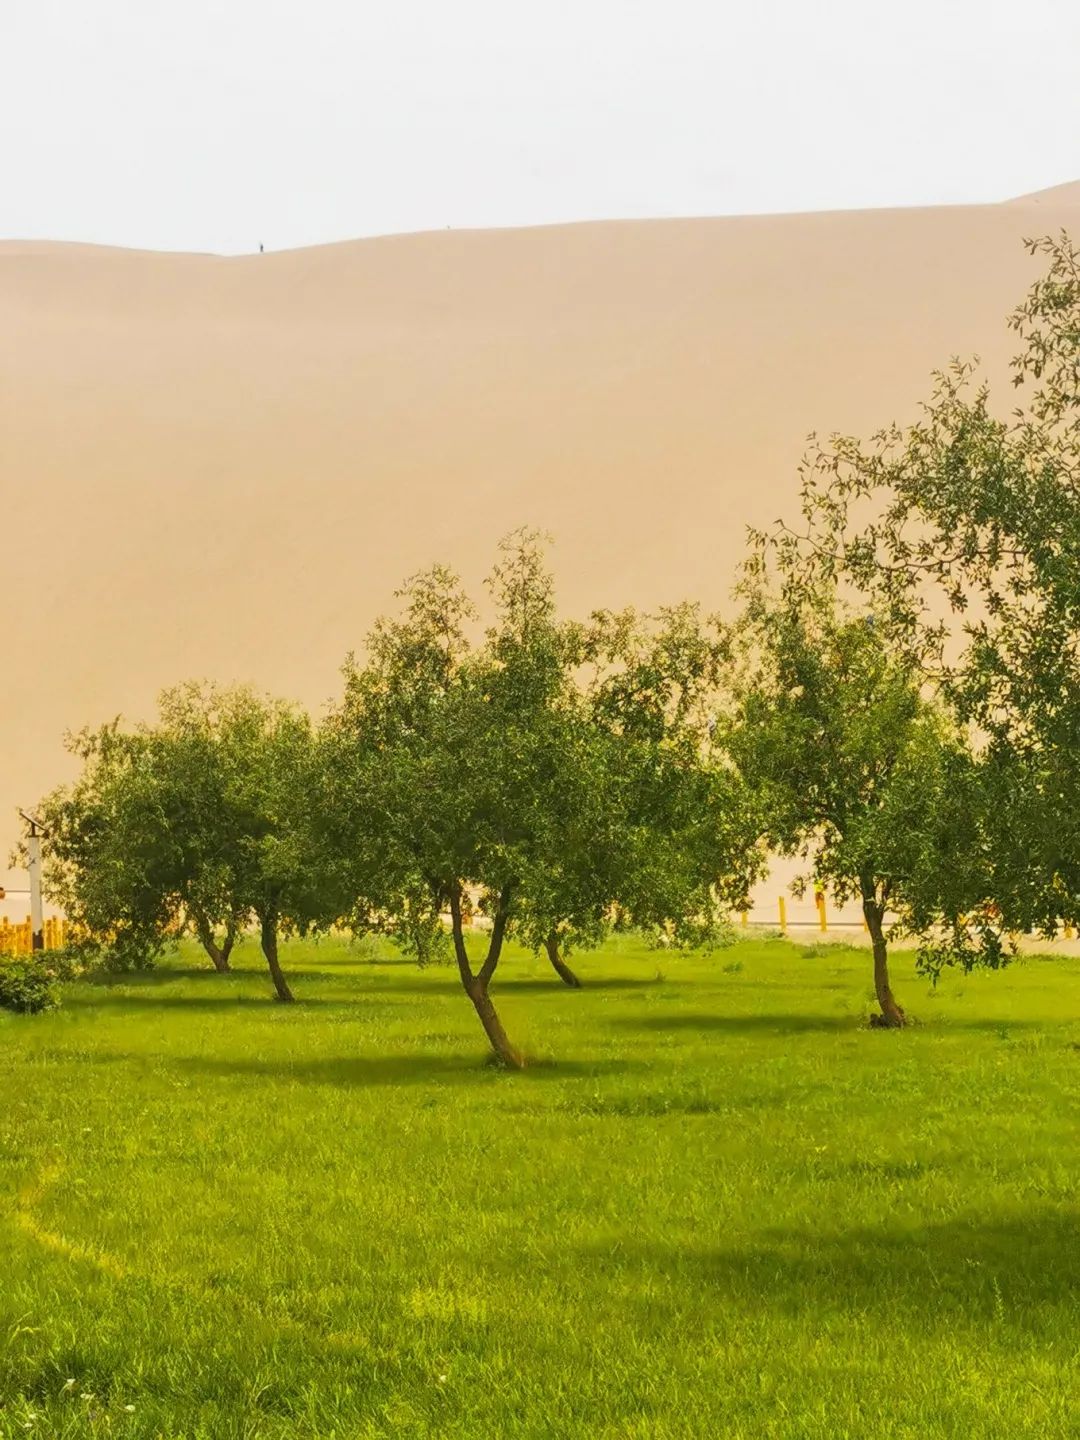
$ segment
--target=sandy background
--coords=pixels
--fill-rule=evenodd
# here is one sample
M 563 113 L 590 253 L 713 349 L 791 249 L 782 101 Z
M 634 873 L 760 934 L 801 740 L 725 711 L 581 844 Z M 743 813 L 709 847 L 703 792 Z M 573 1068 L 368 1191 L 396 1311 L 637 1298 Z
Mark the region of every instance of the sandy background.
M 1021 237 L 1080 226 L 1080 183 L 998 206 L 729 219 L 611 223 L 518 230 L 418 234 L 243 258 L 146 253 L 32 242 L 0 243 L 0 463 L 3 599 L 0 723 L 0 864 L 18 834 L 15 811 L 70 774 L 60 739 L 65 728 L 149 712 L 160 687 L 189 676 L 247 680 L 318 707 L 336 691 L 339 662 L 362 638 L 402 578 L 435 558 L 449 561 L 478 589 L 499 536 L 524 521 L 553 531 L 560 589 L 567 608 L 671 601 L 689 596 L 724 605 L 748 525 L 792 512 L 798 461 L 810 429 L 866 431 L 911 416 L 935 365 L 975 351 L 1003 379 L 1012 339 L 1003 321 L 1036 273 Z

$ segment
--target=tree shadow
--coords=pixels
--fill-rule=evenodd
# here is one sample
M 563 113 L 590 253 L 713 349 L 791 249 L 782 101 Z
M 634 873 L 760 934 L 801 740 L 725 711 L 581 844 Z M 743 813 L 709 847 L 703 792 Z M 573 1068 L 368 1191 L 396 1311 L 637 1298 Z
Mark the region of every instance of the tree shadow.
M 630 1062 L 562 1060 L 534 1062 L 521 1071 L 508 1071 L 486 1057 L 479 1060 L 475 1052 L 443 1055 L 421 1053 L 396 1055 L 329 1057 L 312 1060 L 242 1060 L 195 1056 L 178 1058 L 173 1062 L 182 1068 L 221 1077 L 250 1077 L 354 1088 L 427 1084 L 435 1081 L 459 1085 L 506 1080 L 536 1083 L 551 1080 L 626 1073 Z
M 521 1071 L 510 1071 L 474 1051 L 439 1054 L 421 1052 L 384 1055 L 358 1055 L 305 1059 L 243 1058 L 202 1055 L 152 1057 L 155 1068 L 163 1064 L 189 1072 L 217 1078 L 266 1080 L 337 1086 L 351 1089 L 441 1082 L 456 1085 L 508 1081 L 532 1083 L 571 1078 L 610 1076 L 641 1068 L 629 1060 L 536 1060 Z M 152 1059 L 146 1055 L 117 1051 L 88 1054 L 51 1051 L 47 1058 L 97 1065 L 130 1064 L 145 1067 Z
M 517 992 L 544 992 L 556 995 L 584 995 L 590 992 L 602 992 L 654 988 L 664 982 L 654 977 L 637 978 L 625 977 L 593 980 L 586 974 L 581 976 L 581 989 L 565 985 L 558 977 L 497 977 L 492 984 L 492 993 L 511 995 Z M 447 993 L 460 994 L 462 989 L 460 981 L 455 973 L 445 976 L 431 977 L 418 971 L 415 980 L 391 979 L 381 983 L 377 978 L 372 986 L 372 991 L 411 994 Z
M 253 964 L 232 969 L 224 973 L 217 972 L 210 967 L 183 967 L 171 966 L 145 971 L 108 972 L 104 971 L 92 972 L 80 977 L 76 983 L 97 989 L 125 988 L 154 990 L 178 982 L 209 982 L 224 989 L 234 984 L 255 979 L 268 980 L 268 968 L 264 965 Z M 286 979 L 317 979 L 340 978 L 335 969 L 292 968 L 285 965 Z
M 786 1033 L 855 1030 L 866 1023 L 862 1017 L 849 1015 L 827 1016 L 800 1014 L 776 1014 L 758 1013 L 739 1015 L 693 1012 L 679 1012 L 670 1014 L 619 1017 L 613 1022 L 623 1027 L 665 1032 L 687 1031 L 737 1033 L 773 1031 Z
M 104 1008 L 142 1010 L 155 1008 L 200 1011 L 234 1011 L 241 1008 L 264 1010 L 269 1006 L 280 1007 L 269 980 L 264 993 L 236 993 L 220 995 L 192 995 L 184 993 L 143 992 L 107 994 L 81 997 L 75 994 L 67 1002 L 71 1008 Z M 286 1007 L 301 1013 L 312 1007 L 323 1009 L 363 1010 L 363 999 L 345 1000 L 300 994 L 294 1007 Z
M 672 1014 L 618 1017 L 612 1023 L 625 1027 L 667 1032 L 687 1030 L 735 1034 L 768 1031 L 787 1033 L 818 1032 L 853 1032 L 872 1029 L 865 1014 L 852 1012 L 835 1015 L 749 1013 L 740 1015 L 693 1012 L 679 1012 Z M 900 1036 L 931 1030 L 937 1033 L 952 1030 L 998 1032 L 1005 1038 L 1010 1030 L 1037 1030 L 1053 1024 L 1070 1023 L 1066 1017 L 1056 1020 L 997 1018 L 958 1016 L 931 1016 L 926 1022 L 916 1017 L 909 1029 L 901 1031 L 881 1030 L 881 1034 Z
M 170 966 L 147 970 L 121 971 L 93 971 L 79 978 L 79 984 L 98 989 L 108 989 L 119 986 L 138 988 L 153 988 L 176 981 L 211 981 L 226 985 L 248 973 L 238 969 L 221 974 L 210 967 Z
M 584 1247 L 581 1259 L 618 1274 L 637 1271 L 648 1290 L 650 1308 L 658 1304 L 658 1278 L 676 1282 L 681 1305 L 687 1284 L 739 1305 L 819 1318 L 824 1313 L 845 1312 L 854 1316 L 884 1312 L 886 1317 L 909 1311 L 920 1324 L 971 1322 L 1033 1330 L 1045 1320 L 1061 1335 L 1059 1309 L 1076 1310 L 1080 1293 L 1080 1216 L 1049 1208 L 990 1221 L 969 1214 L 939 1224 L 868 1227 L 825 1236 L 813 1228 L 770 1231 L 760 1244 L 744 1248 L 697 1249 L 656 1244 Z

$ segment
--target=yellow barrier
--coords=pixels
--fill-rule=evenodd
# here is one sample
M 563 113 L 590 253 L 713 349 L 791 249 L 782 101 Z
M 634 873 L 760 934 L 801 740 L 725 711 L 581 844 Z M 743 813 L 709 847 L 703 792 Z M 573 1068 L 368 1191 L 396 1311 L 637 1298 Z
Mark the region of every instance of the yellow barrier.
M 13 924 L 4 916 L 0 921 L 0 954 L 17 955 L 31 954 L 33 950 L 31 922 L 29 917 L 23 922 Z M 44 949 L 51 950 L 63 948 L 70 938 L 70 928 L 67 921 L 59 917 L 50 917 L 44 921 L 43 930 Z

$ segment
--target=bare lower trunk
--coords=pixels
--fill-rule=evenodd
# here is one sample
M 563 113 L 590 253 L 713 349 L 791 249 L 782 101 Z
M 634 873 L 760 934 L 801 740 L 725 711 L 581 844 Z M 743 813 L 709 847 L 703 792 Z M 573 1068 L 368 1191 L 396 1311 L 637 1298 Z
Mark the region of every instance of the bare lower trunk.
M 888 950 L 883 928 L 883 908 L 874 900 L 863 899 L 864 915 L 872 941 L 873 952 L 875 993 L 882 1012 L 878 1016 L 872 1017 L 871 1023 L 882 1028 L 902 1028 L 907 1022 L 905 1012 L 896 1001 L 891 988 L 888 966 Z
M 525 1067 L 525 1058 L 509 1041 L 490 996 L 489 984 L 498 962 L 507 922 L 506 906 L 509 902 L 509 896 L 496 914 L 489 943 L 488 954 L 479 973 L 474 975 L 468 957 L 464 940 L 460 890 L 451 891 L 451 910 L 454 947 L 462 984 L 474 1007 L 498 1062 L 508 1068 L 521 1069 Z
M 261 919 L 261 944 L 275 988 L 277 1000 L 283 1003 L 294 1003 L 295 998 L 288 985 L 280 966 L 278 956 L 277 919 L 275 915 L 271 914 Z
M 465 988 L 480 1020 L 497 1060 L 508 1068 L 519 1069 L 525 1068 L 524 1056 L 510 1043 L 485 984 L 475 977 Z
M 232 936 L 227 932 L 225 947 L 218 946 L 211 926 L 205 916 L 198 914 L 194 916 L 196 933 L 201 944 L 218 973 L 226 973 L 230 970 L 229 957 L 232 947 Z
M 556 932 L 552 930 L 545 941 L 545 949 L 552 967 L 566 986 L 573 988 L 581 988 L 581 981 L 574 971 L 563 961 L 559 953 L 558 938 Z

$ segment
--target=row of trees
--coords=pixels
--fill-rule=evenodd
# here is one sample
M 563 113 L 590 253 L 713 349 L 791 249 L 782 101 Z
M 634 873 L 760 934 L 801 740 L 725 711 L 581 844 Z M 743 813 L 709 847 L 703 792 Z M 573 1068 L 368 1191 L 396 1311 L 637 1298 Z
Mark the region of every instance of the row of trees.
M 400 615 L 375 626 L 363 661 L 347 660 L 343 698 L 317 726 L 298 709 L 242 690 L 187 684 L 163 695 L 158 722 L 127 729 L 117 722 L 70 740 L 84 767 L 78 782 L 49 796 L 40 810 L 49 836 L 46 875 L 51 896 L 122 964 L 145 966 L 178 931 L 191 927 L 217 969 L 226 971 L 237 934 L 254 923 L 280 1001 L 294 999 L 277 954 L 280 934 L 341 925 L 389 934 L 424 963 L 448 952 L 497 1056 L 510 1065 L 523 1063 L 494 1010 L 490 986 L 510 933 L 546 953 L 565 982 L 577 983 L 565 957 L 616 921 L 682 939 L 705 939 L 743 898 L 761 863 L 746 785 L 711 744 L 709 707 L 718 687 L 724 642 L 718 628 L 691 606 L 676 607 L 649 621 L 630 612 L 594 615 L 582 624 L 559 619 L 540 537 L 523 530 L 506 540 L 489 583 L 494 623 L 478 637 L 474 610 L 453 573 L 438 566 L 407 583 Z M 476 904 L 489 920 L 484 953 L 477 964 L 465 940 L 468 913 Z
M 559 618 L 541 538 L 523 530 L 505 541 L 489 584 L 495 623 L 476 639 L 476 615 L 454 574 L 438 566 L 407 583 L 398 616 L 378 622 L 361 661 L 347 660 L 342 698 L 317 726 L 300 710 L 242 689 L 187 684 L 164 694 L 157 723 L 125 729 L 118 721 L 71 739 L 83 774 L 44 802 L 49 892 L 120 965 L 145 966 L 182 929 L 194 931 L 216 969 L 226 971 L 238 934 L 256 928 L 278 999 L 294 999 L 277 954 L 280 935 L 336 926 L 390 935 L 422 962 L 450 958 L 499 1059 L 522 1064 L 496 1013 L 490 988 L 509 934 L 547 955 L 565 983 L 579 984 L 567 957 L 618 923 L 689 944 L 714 939 L 764 870 L 769 852 L 802 853 L 811 877 L 842 899 L 859 896 L 873 937 L 879 1024 L 904 1024 L 888 979 L 885 908 L 931 930 L 943 921 L 938 882 L 946 850 L 974 819 L 971 756 L 943 710 L 923 697 L 915 665 L 889 655 L 881 627 L 838 608 L 826 589 L 748 578 L 740 623 L 727 627 L 687 603 L 650 618 L 629 611 L 595 613 L 580 623 Z M 475 903 L 487 918 L 484 954 L 470 955 L 466 921 Z
M 1021 404 L 1000 412 L 975 363 L 957 361 L 939 374 L 917 424 L 889 427 L 867 440 L 838 436 L 814 445 L 803 467 L 802 526 L 779 525 L 771 535 L 758 537 L 758 566 L 797 579 L 795 590 L 825 588 L 854 595 L 878 615 L 888 646 L 918 673 L 970 739 L 977 756 L 977 828 L 957 849 L 941 882 L 954 920 L 952 947 L 967 963 L 1000 964 L 1008 956 L 1010 932 L 1032 932 L 1049 937 L 1080 919 L 1080 251 L 1065 233 L 1027 242 L 1028 251 L 1046 267 L 1008 322 L 1021 343 L 1011 367 Z
M 546 953 L 565 982 L 577 983 L 567 957 L 620 923 L 684 942 L 706 941 L 745 900 L 770 851 L 803 856 L 807 880 L 861 903 L 872 940 L 879 1024 L 905 1023 L 888 974 L 886 919 L 918 940 L 923 965 L 1004 963 L 1010 930 L 1051 929 L 1077 919 L 1080 871 L 1074 754 L 1080 723 L 1076 668 L 1080 576 L 1080 305 L 1076 255 L 1065 239 L 1044 243 L 1051 269 L 1013 321 L 1027 342 L 1016 375 L 1041 380 L 1028 411 L 994 422 L 986 390 L 967 395 L 968 371 L 951 371 L 918 427 L 890 431 L 868 446 L 839 438 L 815 451 L 804 474 L 804 527 L 761 536 L 741 584 L 741 616 L 728 626 L 687 603 L 648 618 L 629 611 L 560 618 L 540 537 L 523 530 L 505 540 L 489 583 L 492 624 L 483 632 L 455 574 L 437 566 L 406 584 L 399 614 L 376 625 L 362 657 L 346 661 L 343 697 L 317 725 L 297 708 L 243 691 L 187 684 L 164 695 L 155 725 L 111 725 L 72 738 L 82 777 L 45 801 L 51 896 L 122 964 L 147 964 L 179 929 L 192 929 L 219 970 L 241 931 L 255 925 L 279 999 L 293 999 L 277 955 L 280 935 L 337 925 L 389 934 L 423 963 L 448 956 L 498 1058 L 522 1064 L 493 1007 L 491 985 L 510 934 Z M 472 954 L 465 931 L 474 904 L 488 919 L 483 953 Z

